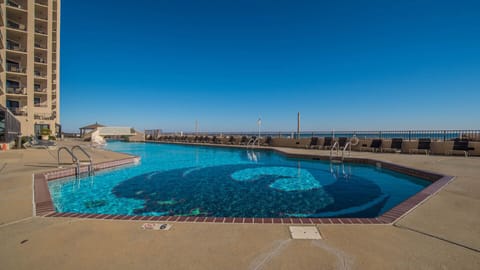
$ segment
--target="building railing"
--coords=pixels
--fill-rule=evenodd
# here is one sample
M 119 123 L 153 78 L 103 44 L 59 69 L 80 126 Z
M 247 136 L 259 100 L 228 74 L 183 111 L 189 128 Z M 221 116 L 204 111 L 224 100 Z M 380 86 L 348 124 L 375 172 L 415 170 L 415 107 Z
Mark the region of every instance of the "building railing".
M 422 138 L 429 138 L 436 141 L 444 141 L 453 140 L 457 138 L 466 138 L 480 140 L 480 130 L 455 130 L 395 130 L 373 131 L 303 131 L 299 133 L 293 132 L 264 131 L 260 132 L 261 137 L 284 138 L 295 138 L 328 137 L 335 137 L 333 138 L 345 137 L 349 138 L 356 137 L 362 139 L 384 139 L 401 138 L 408 141 L 421 139 Z M 145 130 L 145 134 L 151 135 L 153 137 L 160 135 L 174 135 L 195 136 L 199 135 L 206 136 L 257 136 L 259 135 L 258 131 L 254 132 L 172 132 L 163 132 L 156 130 Z
M 39 63 L 45 63 L 43 64 L 47 63 L 46 59 L 44 58 L 35 56 L 34 58 L 34 62 Z
M 1 129 L 0 130 L 0 142 L 10 142 L 15 141 L 20 134 L 21 129 L 20 127 L 20 123 L 19 121 L 10 110 L 0 105 L 0 122 L 3 124 Z
M 35 0 L 35 3 L 38 4 L 45 6 L 48 6 L 48 2 L 47 1 L 43 1 Z
M 47 89 L 45 88 L 34 88 L 34 92 L 37 93 L 46 93 L 47 91 Z
M 55 115 L 54 114 L 46 113 L 35 113 L 34 115 L 34 119 L 37 120 L 53 120 L 55 119 Z
M 26 52 L 26 48 L 24 48 L 18 43 L 7 40 L 7 49 L 10 50 L 24 52 Z
M 41 108 L 46 108 L 49 106 L 46 104 L 40 104 L 36 103 L 38 104 L 34 104 L 34 107 Z
M 46 74 L 36 70 L 34 72 L 34 76 L 37 77 L 43 78 L 47 78 L 47 75 Z
M 36 48 L 43 49 L 47 49 L 46 46 L 44 46 L 38 43 L 34 43 L 34 47 Z
M 7 6 L 14 7 L 20 9 L 25 10 L 27 9 L 18 3 L 14 1 L 8 0 L 6 2 Z
M 20 66 L 15 64 L 11 64 L 7 63 L 7 71 L 19 73 L 26 73 L 26 68 L 24 68 Z
M 27 29 L 25 25 L 20 23 L 15 22 L 10 20 L 7 20 L 7 27 L 19 30 L 26 31 Z
M 27 95 L 27 91 L 26 88 L 22 87 L 17 87 L 7 86 L 6 89 L 7 94 L 12 94 L 23 95 Z
M 8 107 L 9 110 L 13 115 L 18 116 L 27 116 L 27 114 L 26 110 L 22 109 L 23 108 L 13 107 Z
M 46 35 L 47 35 L 47 32 L 42 29 L 38 28 L 35 28 L 35 33 Z

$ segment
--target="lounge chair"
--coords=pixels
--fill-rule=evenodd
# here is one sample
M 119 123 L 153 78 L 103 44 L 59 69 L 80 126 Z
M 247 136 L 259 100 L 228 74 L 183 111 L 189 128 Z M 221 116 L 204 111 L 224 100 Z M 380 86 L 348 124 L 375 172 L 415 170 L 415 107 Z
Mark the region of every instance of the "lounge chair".
M 346 137 L 339 137 L 338 142 L 340 150 L 341 149 L 343 149 L 346 145 L 348 141 L 348 138 Z
M 318 137 L 311 137 L 310 143 L 307 146 L 306 144 L 306 148 L 310 149 L 314 149 L 319 147 L 318 142 Z
M 53 141 L 46 141 L 40 140 L 42 141 L 37 140 L 35 137 L 31 137 L 29 141 L 23 144 L 23 145 L 25 148 L 44 149 L 49 149 L 54 148 L 56 147 L 56 143 Z
M 240 141 L 240 145 L 246 145 L 247 144 L 249 140 L 246 136 L 242 136 Z
M 402 152 L 402 148 L 403 140 L 402 138 L 392 138 L 391 144 L 389 148 L 382 148 L 383 151 L 389 151 L 393 152 L 400 153 Z
M 221 139 L 220 139 L 215 136 L 213 136 L 212 139 L 212 143 L 219 144 L 221 143 Z
M 373 152 L 381 152 L 382 150 L 382 140 L 380 139 L 373 139 L 371 142 L 370 146 L 367 148 L 362 147 L 361 150 L 366 149 L 371 150 Z
M 330 149 L 332 147 L 333 143 L 333 138 L 331 137 L 325 137 L 324 140 L 324 142 L 322 146 L 322 149 Z
M 228 143 L 233 145 L 233 143 L 234 145 L 236 141 L 234 136 L 229 136 L 228 141 Z
M 447 154 L 453 154 L 457 152 L 461 152 L 466 156 L 464 157 L 468 157 L 469 153 L 469 151 L 474 150 L 476 149 L 473 147 L 469 147 L 469 141 L 464 139 L 458 139 L 458 138 L 454 140 L 454 144 L 451 150 L 448 151 Z
M 272 138 L 271 136 L 267 136 L 264 142 L 262 142 L 262 146 L 270 146 L 272 142 Z
M 410 153 L 419 152 L 425 152 L 426 155 L 429 155 L 431 147 L 431 141 L 430 139 L 426 139 L 423 138 L 419 139 L 417 148 L 415 149 L 410 149 Z

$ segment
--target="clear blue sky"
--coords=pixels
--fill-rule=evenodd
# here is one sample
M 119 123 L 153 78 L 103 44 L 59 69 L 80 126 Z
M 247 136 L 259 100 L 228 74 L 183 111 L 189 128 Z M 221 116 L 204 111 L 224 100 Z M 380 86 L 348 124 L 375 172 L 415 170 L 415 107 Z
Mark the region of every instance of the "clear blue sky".
M 302 115 L 302 130 L 346 130 L 480 128 L 480 1 L 474 1 L 232 1 L 152 1 L 103 1 L 85 0 L 81 1 L 62 1 L 61 46 L 61 121 L 65 131 L 78 131 L 78 127 L 97 121 L 104 124 L 131 126 L 140 129 L 160 128 L 170 131 L 193 131 L 196 119 L 202 131 L 256 131 L 256 121 L 261 115 L 264 130 L 296 130 L 296 115 L 299 110 Z

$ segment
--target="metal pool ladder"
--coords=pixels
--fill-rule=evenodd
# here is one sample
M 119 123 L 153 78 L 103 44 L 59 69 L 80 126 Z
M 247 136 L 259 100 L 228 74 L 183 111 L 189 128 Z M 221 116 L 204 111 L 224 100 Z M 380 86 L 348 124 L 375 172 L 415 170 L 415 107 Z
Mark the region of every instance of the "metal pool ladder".
M 80 174 L 80 167 L 83 163 L 87 162 L 88 164 L 88 175 L 90 176 L 94 175 L 94 171 L 92 158 L 91 157 L 81 146 L 77 145 L 76 145 L 69 149 L 64 146 L 65 147 L 60 147 L 57 152 L 57 160 L 59 168 L 60 166 L 60 154 L 62 150 L 63 150 L 69 154 L 72 158 L 72 162 L 76 164 L 75 170 L 75 174 L 76 178 L 78 178 Z M 84 160 L 80 160 L 74 153 L 74 149 L 79 149 L 88 159 L 88 161 Z
M 253 146 L 252 147 L 256 144 L 260 145 L 260 137 L 253 137 L 248 141 L 247 146 L 247 147 L 249 146 Z
M 351 142 L 347 142 L 343 148 L 341 157 L 340 162 L 343 162 L 345 157 L 345 153 L 347 152 L 349 157 L 351 154 L 351 148 L 352 144 Z M 330 152 L 330 160 L 333 160 L 334 157 L 333 156 L 334 150 L 336 150 L 336 157 L 340 156 L 339 155 L 340 147 L 338 142 L 335 142 L 333 146 L 331 147 Z
M 87 150 L 83 149 L 80 145 L 76 145 L 71 148 L 72 154 L 76 148 L 77 149 L 83 153 L 88 159 L 89 160 L 79 160 L 81 164 L 83 162 L 87 162 L 88 166 L 88 175 L 91 176 L 95 174 L 94 172 L 93 161 L 91 157 L 86 151 Z

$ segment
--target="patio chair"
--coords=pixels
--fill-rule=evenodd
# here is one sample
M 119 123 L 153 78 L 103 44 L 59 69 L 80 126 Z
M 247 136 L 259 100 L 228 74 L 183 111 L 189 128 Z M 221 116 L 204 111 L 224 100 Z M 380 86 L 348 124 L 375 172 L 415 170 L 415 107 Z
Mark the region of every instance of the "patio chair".
M 415 149 L 410 149 L 410 153 L 419 152 L 425 152 L 426 155 L 429 155 L 431 148 L 431 139 L 420 138 L 418 142 L 417 148 Z
M 270 146 L 272 142 L 272 138 L 271 136 L 267 136 L 265 140 L 262 144 L 262 146 Z
M 461 152 L 466 156 L 464 157 L 468 157 L 469 153 L 469 151 L 475 150 L 475 148 L 473 147 L 469 147 L 469 141 L 464 139 L 458 139 L 458 138 L 454 140 L 454 142 L 453 146 L 451 150 L 447 151 L 447 154 L 453 154 L 457 152 Z
M 249 140 L 246 136 L 242 136 L 240 141 L 240 145 L 246 145 L 247 144 Z
M 391 144 L 389 148 L 382 148 L 383 151 L 389 151 L 393 152 L 400 153 L 402 152 L 402 148 L 403 140 L 402 138 L 392 138 Z
M 325 137 L 324 140 L 322 147 L 322 149 L 330 149 L 332 147 L 333 143 L 333 138 L 331 137 Z
M 369 147 L 361 147 L 361 150 L 366 149 L 371 150 L 373 152 L 381 152 L 382 150 L 382 140 L 380 139 L 373 139 Z
M 338 141 L 339 145 L 339 148 L 342 149 L 344 148 L 348 141 L 348 138 L 346 137 L 339 137 Z
M 220 144 L 221 142 L 222 141 L 218 138 L 216 137 L 218 136 L 213 136 L 211 142 L 216 144 Z
M 54 148 L 56 147 L 56 143 L 53 141 L 48 141 L 38 140 L 34 137 L 31 137 L 29 141 L 23 144 L 23 145 L 25 148 L 42 149 L 49 149 Z
M 311 137 L 310 143 L 307 146 L 306 144 L 306 148 L 310 149 L 314 149 L 319 147 L 318 142 L 318 137 Z
M 234 145 L 236 141 L 234 136 L 229 136 L 228 143 L 233 145 L 233 143 Z

